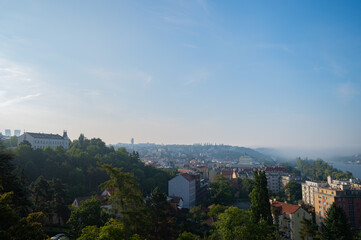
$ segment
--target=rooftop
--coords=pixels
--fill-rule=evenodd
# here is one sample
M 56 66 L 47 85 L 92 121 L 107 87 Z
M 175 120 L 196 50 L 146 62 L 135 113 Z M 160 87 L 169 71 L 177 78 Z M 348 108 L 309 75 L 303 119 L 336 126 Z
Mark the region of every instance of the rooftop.
M 290 204 L 282 202 L 274 201 L 270 201 L 271 205 L 274 207 L 278 208 L 281 212 L 281 214 L 287 213 L 288 214 L 292 214 L 296 212 L 302 206 Z
M 58 135 L 60 134 L 53 134 L 39 133 L 35 133 L 27 132 L 25 133 L 33 137 L 34 138 L 51 139 L 56 139 L 63 140 L 64 138 L 65 137 Z

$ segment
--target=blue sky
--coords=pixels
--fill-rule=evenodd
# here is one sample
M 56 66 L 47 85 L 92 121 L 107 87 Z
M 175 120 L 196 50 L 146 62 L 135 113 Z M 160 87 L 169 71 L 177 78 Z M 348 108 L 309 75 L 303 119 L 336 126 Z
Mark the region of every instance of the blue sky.
M 220 143 L 253 147 L 271 147 L 317 149 L 339 148 L 356 150 L 361 148 L 361 6 L 358 1 L 200 1 L 0 1 L 0 131 L 7 128 L 39 132 L 61 133 L 63 129 L 67 129 L 71 138 L 77 138 L 81 132 L 90 137 L 100 137 L 108 143 L 129 142 L 132 137 L 138 142 L 175 143 Z

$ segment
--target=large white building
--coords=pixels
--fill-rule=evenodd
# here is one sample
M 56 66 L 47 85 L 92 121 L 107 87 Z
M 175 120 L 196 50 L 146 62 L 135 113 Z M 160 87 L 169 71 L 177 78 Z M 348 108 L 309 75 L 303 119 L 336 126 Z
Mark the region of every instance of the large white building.
M 313 206 L 314 206 L 315 202 L 314 201 L 314 194 L 317 193 L 318 193 L 319 188 L 324 187 L 326 187 L 327 183 L 328 182 L 318 181 L 305 181 L 305 183 L 302 183 L 302 198 L 303 202 L 304 202 Z
M 196 205 L 196 178 L 193 176 L 187 173 L 182 173 L 168 181 L 168 195 L 171 196 L 177 196 L 182 198 L 183 200 L 183 208 L 188 208 L 188 209 Z
M 48 146 L 54 149 L 55 147 L 60 146 L 61 146 L 66 150 L 69 148 L 70 140 L 68 136 L 66 131 L 64 131 L 62 137 L 58 134 L 33 133 L 29 132 L 24 132 L 18 139 L 18 145 L 24 141 L 26 141 L 30 143 L 33 149 L 43 149 Z

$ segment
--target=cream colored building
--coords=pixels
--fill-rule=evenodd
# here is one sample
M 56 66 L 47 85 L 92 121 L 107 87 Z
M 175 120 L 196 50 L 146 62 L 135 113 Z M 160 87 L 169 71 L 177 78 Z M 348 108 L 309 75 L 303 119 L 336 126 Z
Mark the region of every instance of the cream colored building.
M 307 181 L 304 183 L 302 183 L 302 198 L 303 202 L 312 205 L 313 207 L 315 203 L 314 200 L 314 194 L 318 192 L 319 188 L 328 186 L 326 182 L 318 181 Z
M 301 222 L 303 218 L 308 219 L 312 219 L 311 215 L 300 206 L 281 202 L 274 201 L 270 201 L 272 208 L 274 208 L 278 211 L 279 215 L 279 232 L 283 233 L 280 239 L 284 239 L 301 240 L 300 233 L 299 233 L 302 227 L 302 223 Z M 310 239 L 304 239 L 307 240 L 312 240 Z

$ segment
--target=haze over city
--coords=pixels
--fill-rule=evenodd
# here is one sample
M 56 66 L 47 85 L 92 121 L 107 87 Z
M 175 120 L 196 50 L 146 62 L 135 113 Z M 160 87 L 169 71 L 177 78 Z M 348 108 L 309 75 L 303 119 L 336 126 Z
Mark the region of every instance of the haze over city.
M 301 148 L 303 153 L 323 155 L 331 153 L 338 154 L 360 153 L 361 144 L 361 28 L 360 3 L 356 1 L 339 2 L 333 1 L 304 1 L 300 3 L 288 1 L 198 1 L 78 1 L 74 2 L 58 1 L 1 1 L 0 9 L 0 128 L 18 129 L 34 132 L 46 132 L 61 133 L 66 128 L 71 139 L 76 139 L 83 132 L 87 138 L 98 137 L 108 143 L 129 142 L 133 136 L 137 142 L 151 142 L 169 144 L 215 143 L 251 147 L 266 147 L 288 149 L 296 154 Z

